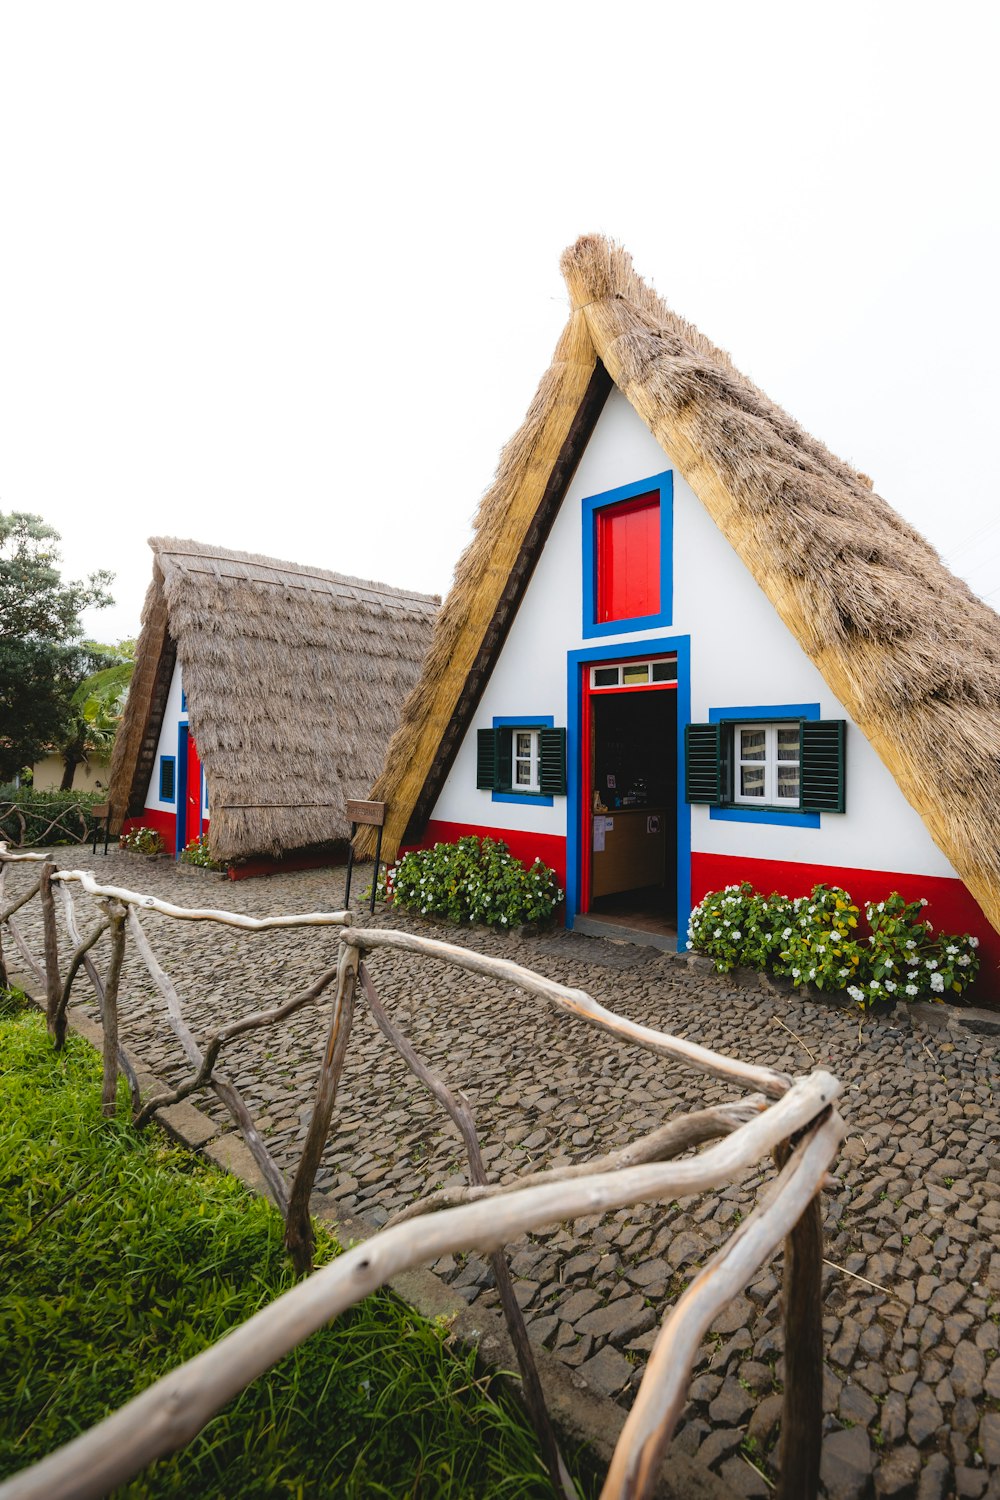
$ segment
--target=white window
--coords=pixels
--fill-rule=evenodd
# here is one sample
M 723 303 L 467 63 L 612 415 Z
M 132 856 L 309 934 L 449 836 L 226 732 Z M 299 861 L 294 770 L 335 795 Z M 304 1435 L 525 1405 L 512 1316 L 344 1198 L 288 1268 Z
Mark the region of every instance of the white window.
M 512 751 L 511 784 L 513 790 L 524 792 L 537 792 L 539 788 L 539 731 L 535 729 L 516 729 L 512 735 Z
M 748 806 L 796 808 L 800 806 L 800 729 L 797 723 L 735 725 L 733 738 L 734 802 Z

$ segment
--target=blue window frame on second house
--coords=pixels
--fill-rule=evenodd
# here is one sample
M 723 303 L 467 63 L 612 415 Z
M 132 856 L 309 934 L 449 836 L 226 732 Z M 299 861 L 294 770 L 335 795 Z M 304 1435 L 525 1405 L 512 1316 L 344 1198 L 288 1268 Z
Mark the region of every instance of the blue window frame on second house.
M 668 471 L 585 498 L 582 502 L 583 608 L 583 636 L 587 638 L 665 627 L 672 623 L 673 471 Z
M 174 756 L 161 755 L 159 769 L 159 798 L 160 802 L 174 803 L 176 796 L 176 761 Z

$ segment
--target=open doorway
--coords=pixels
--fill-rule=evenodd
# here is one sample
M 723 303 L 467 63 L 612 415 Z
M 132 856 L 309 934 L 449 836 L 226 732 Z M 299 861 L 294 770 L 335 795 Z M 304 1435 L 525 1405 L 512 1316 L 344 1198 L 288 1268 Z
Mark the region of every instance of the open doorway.
M 666 935 L 677 933 L 677 724 L 676 661 L 666 660 L 608 663 L 586 669 L 584 704 L 584 864 L 581 908 L 588 916 L 614 926 Z

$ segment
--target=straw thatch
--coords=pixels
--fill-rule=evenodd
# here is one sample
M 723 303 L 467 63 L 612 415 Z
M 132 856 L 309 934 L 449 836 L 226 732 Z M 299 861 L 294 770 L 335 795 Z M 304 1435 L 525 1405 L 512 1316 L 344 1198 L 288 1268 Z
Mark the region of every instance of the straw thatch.
M 135 674 L 112 765 L 110 793 L 114 820 L 142 813 L 175 657 L 181 665 L 191 727 L 206 775 L 210 802 L 209 844 L 215 858 L 232 860 L 328 845 L 349 835 L 344 798 L 364 798 L 379 772 L 404 699 L 418 679 L 439 600 L 431 597 L 272 559 L 173 539 L 153 538 L 154 570 L 145 605 Z
M 580 451 L 571 433 L 574 417 L 583 415 L 589 373 L 604 368 L 677 466 L 850 716 L 863 731 L 995 927 L 1000 925 L 1000 617 L 947 570 L 929 544 L 872 491 L 869 480 L 831 454 L 736 370 L 728 356 L 672 311 L 637 276 L 625 251 L 602 238 L 588 235 L 567 251 L 561 261 L 573 311 L 524 424 L 503 454 L 496 481 L 482 501 L 476 531 L 439 618 L 423 677 L 409 699 L 374 794 L 390 803 L 389 844 L 418 835 L 503 639 L 495 624 L 510 579 L 493 567 L 495 539 L 510 523 L 518 546 L 532 534 L 535 507 L 558 468 L 562 497 Z M 470 693 L 465 678 L 474 662 L 480 677 Z

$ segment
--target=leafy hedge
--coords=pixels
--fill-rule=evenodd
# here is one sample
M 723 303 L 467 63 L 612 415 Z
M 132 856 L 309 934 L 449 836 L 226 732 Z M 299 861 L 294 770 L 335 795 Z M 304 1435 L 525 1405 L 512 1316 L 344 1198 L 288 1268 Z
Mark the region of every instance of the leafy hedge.
M 911 1000 L 962 996 L 978 972 L 977 937 L 934 934 L 932 925 L 921 917 L 926 900 L 907 902 L 896 892 L 876 903 L 866 903 L 864 910 L 869 936 L 863 940 L 859 932 L 861 911 L 844 889 L 817 884 L 809 897 L 762 896 L 747 882 L 707 894 L 691 913 L 687 946 L 711 957 L 719 973 L 739 965 L 767 971 L 822 990 L 846 991 L 863 1009 L 882 999 Z
M 37 847 L 85 842 L 90 835 L 92 806 L 108 800 L 105 792 L 44 791 L 6 786 L 0 788 L 0 838 L 14 846 Z M 57 827 L 50 826 L 58 820 Z
M 476 922 L 491 926 L 509 927 L 526 922 L 548 922 L 563 897 L 553 870 L 537 858 L 529 868 L 516 859 L 502 841 L 468 835 L 454 844 L 436 843 L 432 849 L 410 851 L 386 873 L 382 893 L 402 908 L 459 922 Z

